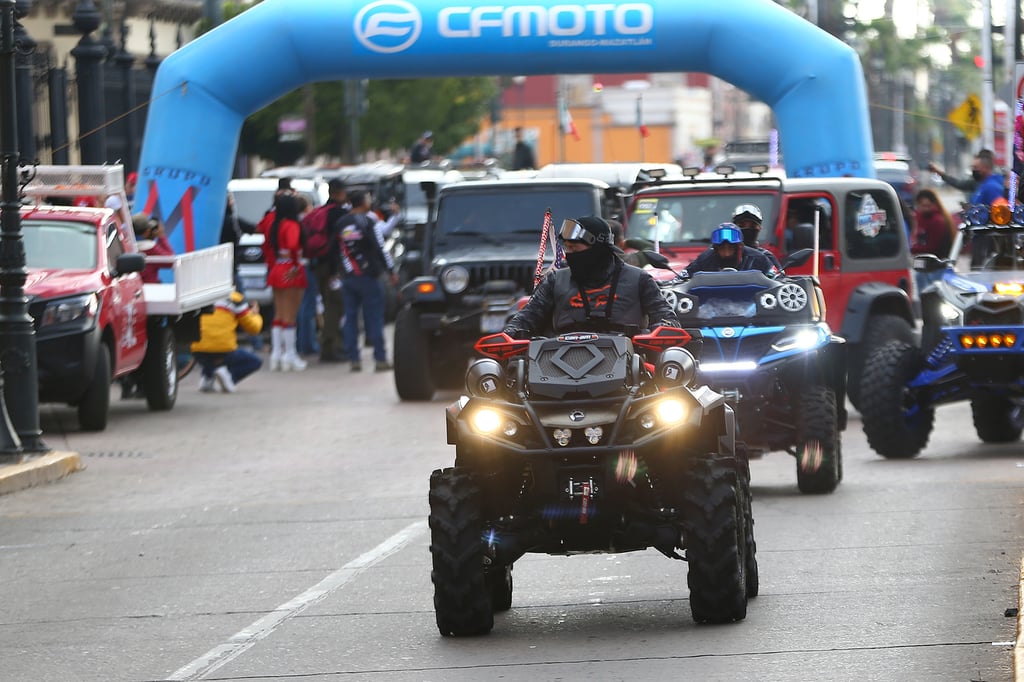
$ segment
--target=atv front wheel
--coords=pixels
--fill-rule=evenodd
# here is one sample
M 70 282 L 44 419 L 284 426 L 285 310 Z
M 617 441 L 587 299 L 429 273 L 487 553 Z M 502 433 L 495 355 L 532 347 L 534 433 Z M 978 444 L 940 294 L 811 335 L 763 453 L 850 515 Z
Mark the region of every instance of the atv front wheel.
M 862 423 L 869 445 L 879 454 L 886 458 L 901 459 L 916 457 L 926 445 L 934 424 L 934 407 L 918 404 L 916 391 L 908 386 L 924 366 L 924 357 L 921 351 L 912 345 L 895 342 L 876 349 L 868 358 L 864 366 Z
M 979 395 L 971 400 L 971 406 L 973 421 L 978 436 L 984 443 L 1005 443 L 1019 440 L 1024 429 L 1024 408 L 1010 400 L 1001 396 Z
M 483 524 L 481 508 L 481 491 L 468 470 L 461 468 L 448 468 L 431 473 L 429 495 L 432 566 L 431 579 L 434 586 L 434 603 L 437 626 L 442 636 L 459 636 L 487 634 L 493 627 L 492 591 L 486 578 L 483 562 L 485 547 L 482 537 Z
M 749 460 L 744 456 L 739 463 L 739 490 L 743 497 L 745 549 L 745 567 L 746 595 L 748 599 L 756 597 L 759 592 L 759 576 L 756 555 L 756 544 L 753 531 L 752 496 L 750 489 L 750 477 Z
M 818 494 L 834 492 L 841 478 L 841 461 L 842 457 L 835 392 L 826 386 L 812 386 L 803 391 L 800 397 L 797 418 L 797 460 L 796 464 L 798 487 L 802 493 Z
M 727 623 L 742 620 L 746 617 L 747 603 L 745 515 L 735 470 L 713 454 L 696 459 L 689 473 L 683 494 L 684 531 L 691 613 L 696 623 Z

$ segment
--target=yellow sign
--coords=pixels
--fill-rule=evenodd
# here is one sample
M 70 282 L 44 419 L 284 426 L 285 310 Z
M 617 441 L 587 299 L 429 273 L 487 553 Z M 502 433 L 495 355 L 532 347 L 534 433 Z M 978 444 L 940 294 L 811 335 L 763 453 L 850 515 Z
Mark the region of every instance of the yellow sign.
M 962 103 L 949 113 L 949 119 L 963 134 L 969 141 L 981 136 L 982 104 L 978 95 L 970 94 Z

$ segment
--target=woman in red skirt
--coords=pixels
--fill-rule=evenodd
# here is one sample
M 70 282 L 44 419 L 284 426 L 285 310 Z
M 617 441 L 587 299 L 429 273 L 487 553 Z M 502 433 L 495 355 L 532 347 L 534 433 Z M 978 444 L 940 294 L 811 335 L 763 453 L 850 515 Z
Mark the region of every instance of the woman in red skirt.
M 270 363 L 270 370 L 296 371 L 305 370 L 306 364 L 296 352 L 296 318 L 307 283 L 305 269 L 300 261 L 303 238 L 299 219 L 297 198 L 291 194 L 282 193 L 275 196 L 274 209 L 275 216 L 265 234 L 264 253 L 268 268 L 267 280 L 273 291 L 274 309 Z

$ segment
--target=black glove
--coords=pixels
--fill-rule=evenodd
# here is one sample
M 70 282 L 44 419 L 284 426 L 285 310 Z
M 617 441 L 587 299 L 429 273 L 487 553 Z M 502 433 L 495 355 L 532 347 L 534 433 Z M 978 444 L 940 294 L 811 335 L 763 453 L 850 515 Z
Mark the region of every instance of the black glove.
M 506 327 L 501 331 L 513 339 L 520 340 L 525 339 L 529 339 L 529 334 L 524 330 L 512 327 Z

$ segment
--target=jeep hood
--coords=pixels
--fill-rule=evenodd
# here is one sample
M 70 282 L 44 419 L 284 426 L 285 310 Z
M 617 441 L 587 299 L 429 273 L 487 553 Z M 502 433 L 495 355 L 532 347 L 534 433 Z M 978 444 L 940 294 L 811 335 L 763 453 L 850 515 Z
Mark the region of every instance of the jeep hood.
M 40 269 L 29 269 L 27 275 L 25 286 L 25 292 L 30 300 L 59 298 L 65 296 L 70 296 L 98 291 L 103 286 L 101 273 L 89 270 Z
M 453 247 L 450 243 L 434 256 L 433 261 L 435 266 L 466 262 L 478 263 L 483 262 L 536 262 L 538 254 L 539 242 L 521 239 L 517 241 L 511 241 L 498 245 L 483 242 L 482 238 L 470 243 Z M 553 251 L 549 245 L 545 255 L 545 261 L 553 260 Z

